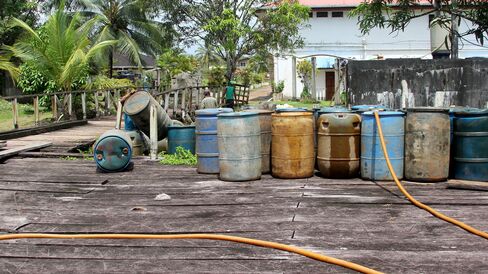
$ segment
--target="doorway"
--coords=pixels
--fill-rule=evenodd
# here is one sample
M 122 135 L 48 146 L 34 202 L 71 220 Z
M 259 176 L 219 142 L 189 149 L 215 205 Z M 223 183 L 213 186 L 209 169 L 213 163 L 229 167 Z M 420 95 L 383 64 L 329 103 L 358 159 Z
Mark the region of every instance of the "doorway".
M 328 101 L 331 101 L 333 98 L 335 91 L 335 71 L 325 72 L 326 90 L 326 98 L 324 98 Z

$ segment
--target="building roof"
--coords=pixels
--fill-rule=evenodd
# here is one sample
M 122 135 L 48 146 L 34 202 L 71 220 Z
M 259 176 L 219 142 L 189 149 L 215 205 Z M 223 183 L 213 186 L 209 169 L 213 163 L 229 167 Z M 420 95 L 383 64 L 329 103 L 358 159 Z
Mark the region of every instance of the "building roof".
M 328 8 L 349 7 L 356 7 L 360 4 L 366 1 L 364 0 L 299 0 L 300 4 L 313 8 Z M 431 3 L 427 0 L 423 0 L 419 1 L 421 5 L 431 5 Z
M 135 68 L 138 66 L 132 62 L 128 57 L 117 52 L 115 52 L 114 55 L 114 62 L 113 67 L 121 69 L 126 68 Z M 154 68 L 156 63 L 156 59 L 154 57 L 146 55 L 141 55 L 141 61 L 144 69 L 147 69 Z

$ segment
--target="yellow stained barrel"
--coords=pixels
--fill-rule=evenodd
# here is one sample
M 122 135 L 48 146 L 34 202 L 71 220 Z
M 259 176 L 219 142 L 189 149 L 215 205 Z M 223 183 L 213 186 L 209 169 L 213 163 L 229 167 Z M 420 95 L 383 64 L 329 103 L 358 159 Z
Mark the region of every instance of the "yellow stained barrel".
M 314 156 L 314 123 L 313 114 L 309 112 L 284 112 L 272 114 L 272 175 L 275 177 L 293 179 L 312 177 L 314 172 L 315 157 Z
M 321 115 L 317 122 L 318 130 L 318 149 L 317 158 L 319 171 L 324 177 L 331 178 L 353 178 L 358 176 L 360 168 L 360 139 L 361 129 L 360 127 L 361 119 L 359 115 L 350 113 L 339 113 L 337 114 L 325 114 Z

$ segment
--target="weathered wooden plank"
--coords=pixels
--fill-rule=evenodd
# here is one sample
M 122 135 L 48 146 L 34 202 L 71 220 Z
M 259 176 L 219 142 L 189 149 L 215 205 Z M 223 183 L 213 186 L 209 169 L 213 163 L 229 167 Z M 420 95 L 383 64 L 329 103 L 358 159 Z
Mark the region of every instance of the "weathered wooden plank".
M 52 143 L 50 142 L 43 142 L 45 143 L 32 144 L 28 146 L 25 146 L 17 148 L 9 149 L 4 151 L 0 151 L 0 161 L 2 161 L 2 159 L 16 155 L 21 152 L 33 150 L 35 150 L 47 147 L 52 145 Z
M 484 191 L 488 191 L 488 182 L 469 181 L 461 180 L 449 180 L 446 187 L 454 189 L 473 190 Z

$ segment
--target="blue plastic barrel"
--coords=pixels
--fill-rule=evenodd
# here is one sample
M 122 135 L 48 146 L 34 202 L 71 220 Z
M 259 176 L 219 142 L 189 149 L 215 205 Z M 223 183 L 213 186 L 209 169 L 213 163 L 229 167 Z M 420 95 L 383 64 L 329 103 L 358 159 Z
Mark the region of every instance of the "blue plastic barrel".
M 168 129 L 168 154 L 176 154 L 176 148 L 180 146 L 189 151 L 193 154 L 195 154 L 195 126 L 169 126 Z
M 116 172 L 125 170 L 129 166 L 132 155 L 132 143 L 129 135 L 125 131 L 119 130 L 109 130 L 100 136 L 94 145 L 94 159 L 97 165 L 102 171 L 109 172 Z
M 133 131 L 137 130 L 137 128 L 130 117 L 130 116 L 125 113 L 123 114 L 124 124 L 124 130 L 130 132 L 128 131 Z
M 382 105 L 356 105 L 351 107 L 351 112 L 358 113 L 356 114 L 361 114 L 368 111 L 379 110 L 388 110 L 388 108 Z
M 464 180 L 488 181 L 488 110 L 478 111 L 474 111 L 459 112 L 455 112 L 454 125 L 453 151 L 454 163 L 454 178 Z
M 363 179 L 376 180 L 393 180 L 388 168 L 382 149 L 375 119 L 374 113 L 370 111 L 362 114 L 361 141 L 361 176 Z M 389 157 L 391 161 L 394 170 L 399 179 L 403 178 L 404 170 L 404 138 L 405 116 L 404 112 L 390 111 L 379 112 L 383 132 Z
M 246 181 L 257 180 L 261 178 L 262 167 L 261 146 L 261 132 L 258 112 L 238 112 L 236 113 L 224 113 L 218 115 L 218 137 L 219 155 L 220 179 L 226 181 Z
M 233 112 L 233 110 L 229 108 L 220 108 L 216 109 L 204 109 L 196 111 L 196 151 L 198 164 L 197 165 L 197 172 L 208 174 L 219 174 L 219 154 L 217 136 L 217 115 L 221 113 L 226 113 Z

